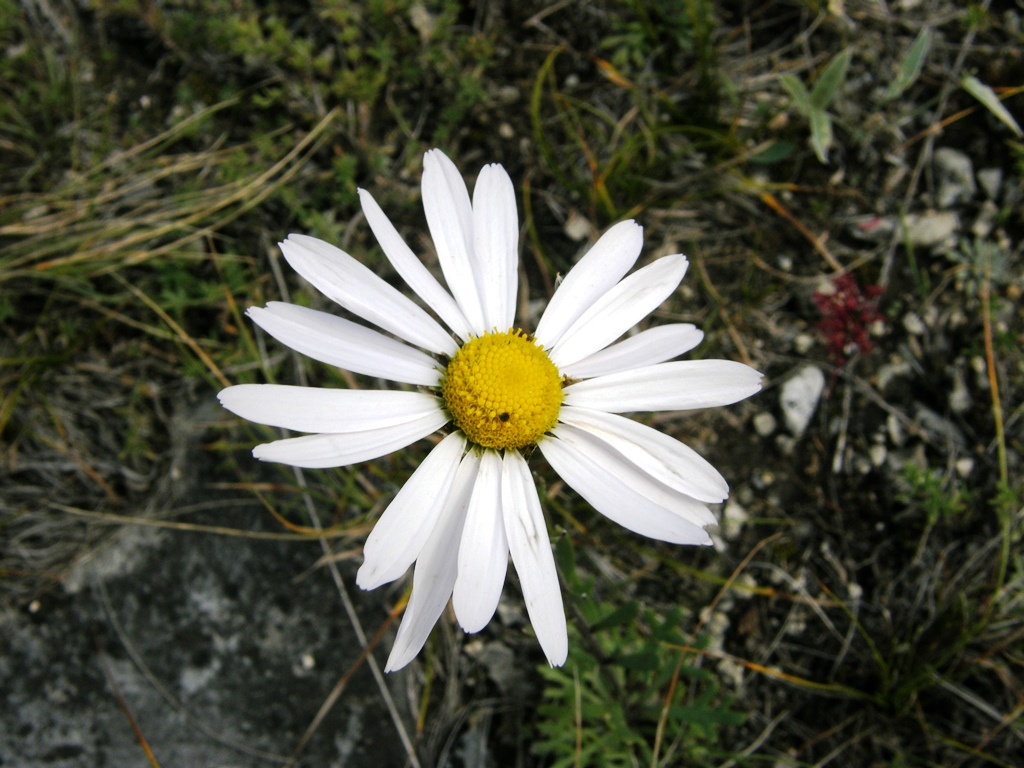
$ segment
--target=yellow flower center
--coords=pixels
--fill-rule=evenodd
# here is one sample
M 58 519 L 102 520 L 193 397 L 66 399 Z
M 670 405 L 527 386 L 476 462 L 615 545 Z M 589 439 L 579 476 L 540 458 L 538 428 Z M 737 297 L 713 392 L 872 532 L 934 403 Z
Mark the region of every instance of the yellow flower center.
M 557 369 L 543 349 L 522 331 L 511 329 L 501 333 L 489 333 L 471 340 L 459 349 L 448 365 L 442 385 L 442 395 L 455 424 L 474 443 L 487 448 L 521 448 L 535 444 L 544 434 L 555 426 L 563 396 L 561 378 Z

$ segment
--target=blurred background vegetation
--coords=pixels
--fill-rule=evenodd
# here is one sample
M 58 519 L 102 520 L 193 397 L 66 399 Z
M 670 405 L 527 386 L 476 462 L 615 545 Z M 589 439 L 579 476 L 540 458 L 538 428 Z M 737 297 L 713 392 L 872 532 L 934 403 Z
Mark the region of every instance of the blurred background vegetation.
M 1022 295 L 1022 10 L 1018 3 L 653 0 L 522 2 L 434 0 L 304 1 L 0 0 L 0 602 L 18 612 L 52 589 L 119 524 L 165 523 L 174 511 L 155 502 L 171 470 L 176 417 L 206 405 L 228 383 L 263 381 L 366 387 L 349 375 L 293 356 L 257 335 L 243 309 L 281 298 L 326 308 L 325 301 L 282 268 L 275 243 L 291 231 L 328 239 L 396 280 L 362 220 L 355 190 L 369 188 L 415 251 L 432 260 L 418 189 L 423 151 L 441 146 L 470 178 L 486 162 L 502 162 L 518 186 L 528 315 L 597 235 L 617 220 L 635 217 L 645 228 L 645 259 L 680 250 L 691 257 L 690 275 L 656 319 L 695 322 L 707 335 L 696 355 L 744 360 L 767 374 L 764 393 L 723 412 L 654 420 L 706 455 L 734 486 L 716 553 L 659 546 L 606 524 L 534 459 L 567 597 L 572 651 L 566 667 L 550 671 L 527 633 L 490 626 L 479 638 L 438 630 L 415 670 L 412 762 L 446 765 L 453 737 L 481 710 L 497 719 L 489 741 L 499 766 L 767 765 L 1018 766 L 1024 743 L 1024 561 L 1021 556 Z M 300 475 L 255 467 L 247 449 L 273 433 L 218 414 L 209 421 L 197 467 L 264 504 L 280 530 L 323 539 L 326 552 L 356 551 L 377 513 L 423 455 L 423 445 L 375 464 Z M 809 367 L 824 373 L 824 388 L 805 427 L 787 422 L 784 385 Z M 515 695 L 475 643 L 514 659 Z M 223 525 L 210 513 L 195 524 Z

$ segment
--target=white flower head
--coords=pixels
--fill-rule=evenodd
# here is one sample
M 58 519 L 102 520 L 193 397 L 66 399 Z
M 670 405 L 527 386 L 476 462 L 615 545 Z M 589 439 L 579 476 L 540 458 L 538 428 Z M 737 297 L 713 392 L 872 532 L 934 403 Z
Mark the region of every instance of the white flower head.
M 320 240 L 294 234 L 279 245 L 290 266 L 340 306 L 390 335 L 327 313 L 280 302 L 247 311 L 254 322 L 285 345 L 324 363 L 417 388 L 388 390 L 318 389 L 277 385 L 238 385 L 220 392 L 222 405 L 245 419 L 311 434 L 256 446 L 254 457 L 302 467 L 336 467 L 377 458 L 440 431 L 446 432 L 385 510 L 367 540 L 356 583 L 368 590 L 398 579 L 415 563 L 412 593 L 386 669 L 403 668 L 417 655 L 449 600 L 464 631 L 479 632 L 493 617 L 503 588 L 509 554 L 518 573 L 529 617 L 550 665 L 563 665 L 567 655 L 567 630 L 556 570 L 540 500 L 523 452 L 536 446 L 556 472 L 599 512 L 632 531 L 664 542 L 710 545 L 705 526 L 717 522 L 705 505 L 723 501 L 729 493 L 725 480 L 708 462 L 679 441 L 619 413 L 703 408 L 734 403 L 759 391 L 761 375 L 743 363 L 719 360 L 667 362 L 698 345 L 704 334 L 690 324 L 664 324 L 616 341 L 673 294 L 688 266 L 684 255 L 665 256 L 627 276 L 642 248 L 642 228 L 630 220 L 611 227 L 565 277 L 532 334 L 515 327 L 519 225 L 512 182 L 501 165 L 488 165 L 479 173 L 472 200 L 456 167 L 440 150 L 426 152 L 421 190 L 427 221 L 448 290 L 417 259 L 368 192 L 359 191 L 365 217 L 389 261 L 416 295 L 445 325 L 345 252 Z

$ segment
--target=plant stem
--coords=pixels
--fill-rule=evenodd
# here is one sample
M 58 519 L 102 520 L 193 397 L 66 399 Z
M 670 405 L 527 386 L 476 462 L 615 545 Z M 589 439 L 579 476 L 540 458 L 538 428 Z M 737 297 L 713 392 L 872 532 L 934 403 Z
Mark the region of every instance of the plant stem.
M 996 437 L 1000 479 L 999 484 L 1000 490 L 1008 488 L 1008 468 L 1001 406 L 992 335 L 990 276 L 990 261 L 987 254 L 984 259 L 983 276 L 980 293 L 982 304 L 983 334 L 988 377 L 990 386 L 993 415 Z M 1011 524 L 1011 511 L 1004 505 L 997 505 L 1002 531 L 997 582 L 995 593 L 984 618 L 986 622 L 995 602 L 995 598 L 1003 588 L 1010 554 Z
M 984 336 L 984 342 L 988 376 L 990 387 L 994 422 L 996 434 L 1000 479 L 1001 484 L 1006 485 L 1008 481 L 1008 468 L 1001 405 L 995 361 L 992 336 L 990 291 L 989 280 L 989 266 L 986 259 L 984 278 L 981 289 Z

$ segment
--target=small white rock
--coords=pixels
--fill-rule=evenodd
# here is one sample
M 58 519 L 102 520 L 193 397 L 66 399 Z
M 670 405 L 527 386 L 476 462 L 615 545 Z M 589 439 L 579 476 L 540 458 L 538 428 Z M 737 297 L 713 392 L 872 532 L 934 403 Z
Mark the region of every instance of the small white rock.
M 940 212 L 921 215 L 909 215 L 905 217 L 907 239 L 915 246 L 930 247 L 938 246 L 952 240 L 954 235 L 959 231 L 960 225 L 959 219 L 953 212 Z
M 743 526 L 749 518 L 747 511 L 737 502 L 733 500 L 729 500 L 726 504 L 722 514 L 722 522 L 721 531 L 724 538 L 731 541 L 740 535 Z
M 938 183 L 937 202 L 940 208 L 949 208 L 962 201 L 968 201 L 975 195 L 977 188 L 974 178 L 973 165 L 969 156 L 962 151 L 948 147 L 942 147 L 935 151 L 933 159 Z
M 1003 171 L 999 168 L 987 168 L 978 171 L 977 176 L 978 182 L 986 196 L 989 200 L 994 201 L 998 200 L 1002 185 L 1003 177 Z
M 895 414 L 890 413 L 886 421 L 886 429 L 890 442 L 897 447 L 904 445 L 906 438 L 906 434 L 902 424 L 899 419 Z
M 884 445 L 878 444 L 874 444 L 869 448 L 868 453 L 871 464 L 876 468 L 880 467 L 884 464 L 887 455 L 887 451 Z
M 498 95 L 501 101 L 507 104 L 515 103 L 520 97 L 521 93 L 519 88 L 514 85 L 509 84 L 501 87 L 498 91 Z
M 999 215 L 999 209 L 996 203 L 991 200 L 985 200 L 980 207 L 978 215 L 971 227 L 971 231 L 977 238 L 984 239 L 988 237 L 995 228 L 997 219 Z
M 745 668 L 740 664 L 728 658 L 719 661 L 717 666 L 719 675 L 735 688 L 739 688 L 743 683 Z
M 964 380 L 963 374 L 959 368 L 955 368 L 953 374 L 953 386 L 949 396 L 949 407 L 955 413 L 961 414 L 969 410 L 973 404 L 973 400 Z
M 924 335 L 926 331 L 925 325 L 920 316 L 912 312 L 908 312 L 902 319 L 904 329 L 909 333 L 916 336 Z
M 753 597 L 755 593 L 755 589 L 759 586 L 755 578 L 748 573 L 742 573 L 735 579 L 732 594 L 739 600 L 747 600 Z
M 799 333 L 794 339 L 794 348 L 797 354 L 804 355 L 814 346 L 815 340 L 812 335 L 805 333 Z
M 798 768 L 798 763 L 795 758 L 787 755 L 783 755 L 779 757 L 772 763 L 771 768 Z
M 875 378 L 877 387 L 880 391 L 885 392 L 892 383 L 901 377 L 909 376 L 913 371 L 909 363 L 905 360 L 900 359 L 880 366 Z
M 792 456 L 796 446 L 796 441 L 792 436 L 781 434 L 776 437 L 775 442 L 780 452 L 784 456 Z
M 574 241 L 580 242 L 589 238 L 594 231 L 594 227 L 588 219 L 580 214 L 576 211 L 572 211 L 564 225 L 564 231 L 567 236 Z
M 895 232 L 901 242 L 908 239 L 911 245 L 925 247 L 948 246 L 956 243 L 955 235 L 960 229 L 960 221 L 956 214 L 950 211 L 940 211 L 921 214 L 909 214 L 903 217 L 893 215 L 883 216 L 872 214 L 854 216 L 849 221 L 849 230 L 852 235 L 860 239 L 875 242 L 884 242 L 892 238 Z
M 713 653 L 720 652 L 724 649 L 724 636 L 732 624 L 729 618 L 724 612 L 716 611 L 706 616 L 704 628 L 710 637 L 707 650 Z
M 776 431 L 777 423 L 773 415 L 767 412 L 762 412 L 755 415 L 753 419 L 753 426 L 758 435 L 762 437 L 768 437 Z
M 781 386 L 780 402 L 786 426 L 793 435 L 799 437 L 806 430 L 815 411 L 825 384 L 825 377 L 820 369 L 812 365 L 806 365 Z
M 428 42 L 431 38 L 437 25 L 437 17 L 430 13 L 422 2 L 417 2 L 412 5 L 409 10 L 409 21 L 413 27 L 419 34 L 424 43 Z
M 924 430 L 941 439 L 952 441 L 958 445 L 965 446 L 967 441 L 962 431 L 949 419 L 918 402 L 914 407 L 914 420 Z

